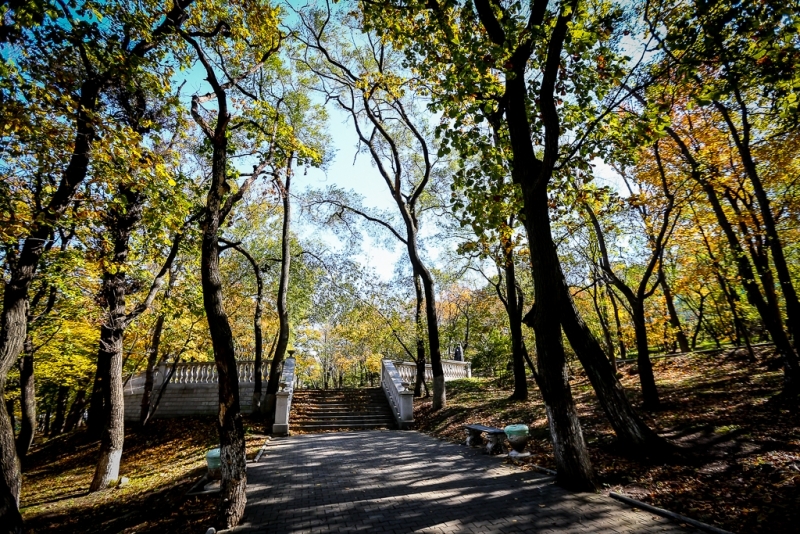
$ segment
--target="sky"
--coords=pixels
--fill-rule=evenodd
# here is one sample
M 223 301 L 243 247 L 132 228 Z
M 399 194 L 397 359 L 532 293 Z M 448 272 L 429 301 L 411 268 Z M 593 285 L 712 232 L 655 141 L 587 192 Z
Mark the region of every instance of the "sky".
M 357 154 L 357 136 L 350 117 L 328 104 L 328 131 L 332 144 L 331 149 L 333 157 L 326 169 L 305 168 L 293 176 L 293 188 L 298 196 L 311 189 L 324 189 L 332 185 L 345 190 L 352 190 L 362 197 L 362 204 L 367 208 L 397 212 L 397 208 L 383 179 L 367 154 Z M 380 243 L 365 233 L 362 243 L 362 252 L 356 258 L 359 262 L 372 268 L 385 282 L 395 275 L 395 267 L 405 254 L 404 246 L 400 243 L 386 249 L 384 240 Z M 296 209 L 292 229 L 302 238 L 312 238 L 321 240 L 333 250 L 339 250 L 342 246 L 333 232 L 305 222 Z M 203 72 L 196 66 L 180 76 L 188 82 L 182 92 L 187 102 L 193 94 L 208 92 L 209 88 Z M 602 185 L 610 185 L 620 192 L 624 189 L 617 172 L 600 160 L 594 160 L 595 180 Z M 444 250 L 443 246 L 429 245 L 427 249 L 428 261 L 434 263 Z M 428 221 L 428 228 L 423 230 L 423 234 L 431 235 L 437 233 Z
M 298 185 L 301 193 L 310 189 L 323 189 L 333 185 L 346 190 L 353 190 L 363 197 L 363 205 L 370 208 L 397 211 L 396 206 L 383 179 L 367 154 L 357 154 L 357 135 L 350 119 L 331 106 L 329 125 L 329 131 L 333 144 L 334 157 L 327 169 L 308 168 L 307 173 L 295 175 L 292 182 Z M 362 245 L 362 254 L 357 257 L 358 261 L 375 269 L 378 275 L 385 281 L 393 277 L 395 266 L 404 252 L 402 243 L 388 250 L 369 236 L 365 235 Z M 338 240 L 331 231 L 325 232 L 316 226 L 305 224 L 298 218 L 298 226 L 296 230 L 301 237 L 319 237 L 334 249 L 338 247 Z

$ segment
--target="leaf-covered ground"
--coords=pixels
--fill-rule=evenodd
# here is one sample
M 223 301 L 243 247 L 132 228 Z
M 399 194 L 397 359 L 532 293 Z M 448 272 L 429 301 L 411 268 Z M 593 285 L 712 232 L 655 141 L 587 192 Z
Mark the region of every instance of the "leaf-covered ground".
M 159 533 L 200 532 L 213 525 L 218 494 L 187 497 L 186 493 L 198 482 L 205 472 L 205 452 L 219 445 L 214 418 L 155 420 L 144 430 L 127 429 L 120 476 L 130 478 L 127 486 L 89 494 L 88 490 L 96 462 L 98 443 L 87 441 L 84 432 L 79 432 L 50 440 L 36 446 L 25 464 L 21 508 L 29 533 L 123 533 L 155 532 Z M 248 459 L 264 444 L 265 436 L 258 434 L 254 426 L 247 436 Z
M 605 492 L 616 491 L 734 532 L 757 533 L 797 532 L 800 524 L 800 417 L 796 407 L 788 406 L 777 396 L 783 379 L 779 364 L 769 348 L 761 348 L 756 363 L 750 363 L 741 352 L 734 351 L 710 356 L 687 356 L 654 360 L 655 373 L 664 406 L 660 411 L 642 414 L 651 426 L 686 449 L 687 459 L 665 463 L 630 460 L 615 450 L 614 436 L 598 406 L 588 380 L 577 370 L 571 382 L 595 470 Z M 463 423 L 479 423 L 500 427 L 514 423 L 528 423 L 532 432 L 530 463 L 555 469 L 544 411 L 538 390 L 532 384 L 527 402 L 509 402 L 510 387 L 491 379 L 468 379 L 448 383 L 447 408 L 437 413 L 432 412 L 430 400 L 418 399 L 415 409 L 418 430 L 456 442 L 464 441 Z M 634 365 L 629 364 L 620 368 L 623 383 L 635 404 L 639 405 L 638 380 Z

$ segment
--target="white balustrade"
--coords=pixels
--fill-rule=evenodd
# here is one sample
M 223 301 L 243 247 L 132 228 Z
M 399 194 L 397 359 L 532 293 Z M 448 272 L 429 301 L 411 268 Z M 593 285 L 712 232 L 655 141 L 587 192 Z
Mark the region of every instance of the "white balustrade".
M 275 420 L 273 424 L 272 431 L 273 435 L 288 435 L 289 431 L 289 420 L 295 377 L 295 367 L 296 361 L 294 357 L 290 356 L 284 360 L 280 383 L 280 390 L 276 393 Z
M 447 381 L 465 378 L 471 378 L 471 362 L 465 362 L 453 360 L 443 360 L 442 364 L 445 380 Z M 416 381 L 416 363 L 405 361 L 395 361 L 394 364 L 400 375 L 403 381 L 412 383 Z M 426 364 L 425 377 L 425 381 L 432 381 L 433 377 L 431 364 Z
M 382 359 L 381 380 L 381 386 L 389 402 L 396 421 L 400 429 L 407 429 L 413 421 L 413 391 L 408 388 L 409 381 L 404 381 L 394 363 L 390 360 Z
M 218 380 L 218 374 L 216 364 L 213 360 L 208 362 L 181 362 L 177 364 L 171 382 L 175 384 L 216 384 Z M 255 361 L 237 361 L 237 367 L 240 384 L 249 384 L 255 382 Z M 126 391 L 133 392 L 144 388 L 145 378 L 145 372 L 133 375 L 125 387 Z M 171 368 L 171 364 L 162 364 L 154 370 L 154 387 L 160 386 L 164 378 L 168 375 Z M 262 380 L 266 381 L 268 377 L 270 360 L 264 360 L 262 364 Z

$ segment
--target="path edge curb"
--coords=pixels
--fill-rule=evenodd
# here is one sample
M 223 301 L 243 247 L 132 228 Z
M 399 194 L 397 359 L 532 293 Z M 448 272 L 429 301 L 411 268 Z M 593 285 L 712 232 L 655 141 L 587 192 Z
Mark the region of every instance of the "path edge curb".
M 619 501 L 636 507 L 662 516 L 671 519 L 688 524 L 710 533 L 715 534 L 735 534 L 731 532 L 687 517 L 631 498 L 611 491 L 608 496 Z

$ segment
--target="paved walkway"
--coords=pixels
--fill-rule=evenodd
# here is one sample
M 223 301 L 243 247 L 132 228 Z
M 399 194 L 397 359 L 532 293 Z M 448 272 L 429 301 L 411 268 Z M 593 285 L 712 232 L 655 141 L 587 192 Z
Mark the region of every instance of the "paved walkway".
M 602 495 L 571 493 L 553 484 L 552 477 L 523 471 L 504 464 L 501 459 L 478 454 L 475 450 L 438 440 L 413 431 L 366 431 L 303 435 L 271 441 L 259 462 L 248 466 L 248 502 L 242 524 L 231 532 L 247 533 L 353 532 L 386 533 L 428 532 L 432 533 L 567 532 L 616 533 L 687 532 L 691 531 L 658 516 L 633 509 Z

